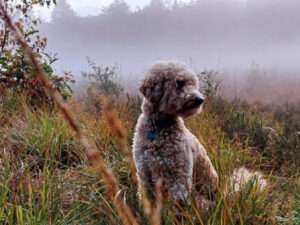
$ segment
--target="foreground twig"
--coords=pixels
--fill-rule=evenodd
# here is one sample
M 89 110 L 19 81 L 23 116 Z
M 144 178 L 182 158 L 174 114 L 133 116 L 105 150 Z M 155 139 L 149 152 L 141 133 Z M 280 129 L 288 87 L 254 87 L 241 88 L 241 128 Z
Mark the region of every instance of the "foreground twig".
M 125 155 L 125 159 L 129 167 L 131 174 L 131 176 L 134 182 L 137 183 L 136 174 L 136 168 L 135 166 L 131 155 L 132 155 L 128 148 L 127 135 L 124 127 L 123 126 L 121 121 L 113 108 L 112 103 L 107 100 L 106 98 L 102 98 L 105 104 L 104 110 L 104 114 L 106 119 L 107 120 L 110 127 L 116 137 L 117 142 L 120 147 L 120 149 L 123 153 Z
M 94 168 L 97 173 L 102 177 L 107 187 L 108 192 L 107 193 L 111 200 L 115 206 L 118 213 L 122 221 L 126 225 L 138 225 L 138 223 L 132 212 L 125 202 L 119 197 L 118 193 L 120 192 L 117 181 L 111 171 L 107 168 L 103 159 L 97 150 L 95 143 L 89 141 L 85 133 L 81 128 L 71 111 L 68 105 L 64 101 L 62 97 L 51 80 L 50 81 L 42 66 L 38 60 L 35 54 L 27 43 L 21 31 L 17 28 L 8 14 L 4 4 L 1 0 L 0 9 L 1 15 L 17 41 L 23 49 L 29 61 L 33 67 L 35 76 L 42 81 L 42 83 L 47 92 L 52 98 L 68 123 L 75 132 L 84 148 L 89 161 Z
M 141 183 L 137 183 L 142 181 L 137 181 L 136 174 L 136 168 L 133 161 L 131 154 L 128 148 L 127 137 L 126 131 L 122 123 L 112 105 L 111 102 L 104 98 L 102 98 L 105 104 L 104 111 L 104 115 L 108 122 L 111 129 L 115 135 L 119 146 L 124 155 L 129 167 L 132 177 L 136 184 L 138 184 L 141 203 L 146 214 L 150 220 L 151 225 L 161 225 L 161 219 L 162 197 L 162 193 L 161 188 L 162 184 L 161 180 L 157 182 L 156 187 L 156 198 L 154 203 L 152 204 L 147 195 L 144 185 Z
M 162 193 L 162 180 L 160 179 L 156 184 L 156 198 L 155 202 L 152 207 L 151 220 L 151 224 L 154 225 L 160 225 L 161 223 L 161 216 L 162 202 L 163 198 Z

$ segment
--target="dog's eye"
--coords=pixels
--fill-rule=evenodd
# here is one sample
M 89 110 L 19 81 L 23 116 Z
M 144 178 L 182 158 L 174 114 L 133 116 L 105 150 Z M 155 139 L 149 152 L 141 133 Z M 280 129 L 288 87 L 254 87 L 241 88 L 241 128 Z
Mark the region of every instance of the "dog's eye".
M 176 85 L 177 89 L 181 89 L 185 84 L 185 81 L 183 80 L 176 80 Z

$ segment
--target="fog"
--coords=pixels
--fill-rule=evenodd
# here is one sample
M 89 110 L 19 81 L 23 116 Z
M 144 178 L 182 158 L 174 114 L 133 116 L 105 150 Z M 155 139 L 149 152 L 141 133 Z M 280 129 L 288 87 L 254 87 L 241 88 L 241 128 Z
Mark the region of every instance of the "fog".
M 222 1 L 218 0 L 203 0 L 193 1 L 188 4 L 177 3 L 165 5 L 159 0 L 154 0 L 147 6 L 133 12 L 125 2 L 117 0 L 105 9 L 97 16 L 79 17 L 64 0 L 60 0 L 53 12 L 51 22 L 41 24 L 42 34 L 48 37 L 48 50 L 58 54 L 59 61 L 55 65 L 58 71 L 66 70 L 72 71 L 76 74 L 87 69 L 87 56 L 100 65 L 119 65 L 120 75 L 128 81 L 141 76 L 146 67 L 156 60 L 172 59 L 185 62 L 197 71 L 212 69 L 233 74 L 241 74 L 255 64 L 267 71 L 285 71 L 289 73 L 297 73 L 299 69 L 300 49 L 300 0 L 253 0 L 239 2 L 235 0 Z

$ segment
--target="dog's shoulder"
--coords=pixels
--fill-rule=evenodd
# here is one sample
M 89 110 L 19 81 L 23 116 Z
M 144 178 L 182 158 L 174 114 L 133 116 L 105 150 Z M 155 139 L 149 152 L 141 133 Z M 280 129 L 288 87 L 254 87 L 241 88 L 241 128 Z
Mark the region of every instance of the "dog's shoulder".
M 185 127 L 185 137 L 186 141 L 191 149 L 193 153 L 194 157 L 199 157 L 199 156 L 207 153 L 207 152 L 205 148 L 201 142 L 199 140 L 189 129 Z

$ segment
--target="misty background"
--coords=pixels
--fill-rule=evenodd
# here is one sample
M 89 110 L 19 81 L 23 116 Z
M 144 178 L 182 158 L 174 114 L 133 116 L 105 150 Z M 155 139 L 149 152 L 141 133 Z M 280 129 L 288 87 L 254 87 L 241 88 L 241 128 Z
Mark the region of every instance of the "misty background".
M 298 97 L 294 93 L 300 85 L 298 77 L 300 52 L 300 13 L 300 0 L 227 0 L 201 0 L 188 2 L 152 0 L 148 5 L 133 9 L 132 6 L 121 0 L 116 0 L 102 8 L 97 15 L 83 16 L 78 15 L 65 0 L 59 0 L 56 7 L 52 10 L 50 20 L 41 24 L 42 34 L 48 38 L 48 51 L 58 54 L 59 59 L 54 66 L 59 71 L 72 71 L 78 79 L 81 72 L 88 69 L 87 57 L 91 58 L 94 62 L 100 65 L 117 65 L 121 79 L 129 89 L 136 89 L 138 80 L 142 78 L 144 72 L 155 60 L 174 60 L 183 61 L 198 72 L 206 70 L 214 70 L 223 75 L 222 79 L 226 80 L 227 85 L 236 89 L 244 87 L 239 81 L 241 77 L 255 71 L 260 74 L 254 86 L 267 84 L 270 79 L 276 81 L 278 86 L 289 89 L 288 95 L 279 97 L 284 98 Z M 282 84 L 283 76 L 286 81 L 289 76 L 289 81 Z M 271 95 L 267 91 L 264 95 Z M 277 87 L 275 91 L 280 91 Z

